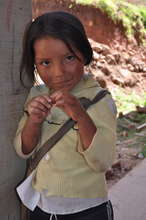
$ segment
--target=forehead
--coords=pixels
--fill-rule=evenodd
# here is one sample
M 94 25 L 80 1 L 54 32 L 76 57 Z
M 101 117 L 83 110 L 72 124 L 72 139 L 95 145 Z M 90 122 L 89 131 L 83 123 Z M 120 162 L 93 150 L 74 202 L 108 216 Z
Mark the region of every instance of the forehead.
M 55 55 L 63 55 L 67 53 L 72 52 L 70 50 L 64 42 L 64 41 L 61 40 L 56 38 L 50 37 L 43 37 L 45 38 L 38 39 L 35 41 L 34 46 L 35 55 L 37 56 L 41 55 L 42 56 L 47 54 L 52 56 Z M 71 46 L 73 50 L 75 49 Z

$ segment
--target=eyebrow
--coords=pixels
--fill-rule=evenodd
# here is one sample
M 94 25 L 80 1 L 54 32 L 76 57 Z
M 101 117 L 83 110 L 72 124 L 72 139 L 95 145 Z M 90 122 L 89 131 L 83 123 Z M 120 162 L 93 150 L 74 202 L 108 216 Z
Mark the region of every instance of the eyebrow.
M 35 58 L 35 60 L 50 60 L 52 58 Z
M 45 57 L 41 57 L 43 58 L 39 57 L 35 57 L 35 60 L 49 60 L 53 58 Z M 73 55 L 77 57 L 76 54 L 75 54 L 72 52 L 67 52 L 69 53 L 63 54 L 61 55 L 64 56 Z

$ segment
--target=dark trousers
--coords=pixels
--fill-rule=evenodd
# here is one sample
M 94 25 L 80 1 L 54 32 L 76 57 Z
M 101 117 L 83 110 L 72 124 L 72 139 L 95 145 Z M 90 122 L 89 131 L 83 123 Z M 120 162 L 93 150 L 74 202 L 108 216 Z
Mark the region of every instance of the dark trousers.
M 113 210 L 112 205 L 110 201 L 107 202 L 102 204 L 98 206 L 81 211 L 73 214 L 60 215 L 56 215 L 57 218 L 56 219 L 54 215 L 51 219 L 54 220 L 89 220 L 113 220 Z M 49 220 L 51 215 L 51 214 L 46 213 L 42 211 L 42 210 L 37 207 L 33 212 L 30 212 L 30 220 Z

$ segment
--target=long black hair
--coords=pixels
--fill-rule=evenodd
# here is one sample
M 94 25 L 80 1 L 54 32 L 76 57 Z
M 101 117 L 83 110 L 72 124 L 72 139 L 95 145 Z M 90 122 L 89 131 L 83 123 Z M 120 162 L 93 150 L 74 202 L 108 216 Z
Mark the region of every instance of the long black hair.
M 24 74 L 27 74 L 27 76 L 31 83 L 34 83 L 35 79 L 34 72 L 34 64 L 35 60 L 34 47 L 34 42 L 38 39 L 48 36 L 49 36 L 62 40 L 67 46 L 71 52 L 75 53 L 72 48 L 73 47 L 80 51 L 80 52 L 83 56 L 85 60 L 85 65 L 87 65 L 91 62 L 93 54 L 93 52 L 91 46 L 89 42 L 83 26 L 79 19 L 75 16 L 67 12 L 61 11 L 56 11 L 52 12 L 46 13 L 38 17 L 33 21 L 32 21 L 27 25 L 24 33 L 23 42 L 23 51 L 21 59 L 20 68 L 20 79 L 23 85 L 25 84 L 24 81 Z

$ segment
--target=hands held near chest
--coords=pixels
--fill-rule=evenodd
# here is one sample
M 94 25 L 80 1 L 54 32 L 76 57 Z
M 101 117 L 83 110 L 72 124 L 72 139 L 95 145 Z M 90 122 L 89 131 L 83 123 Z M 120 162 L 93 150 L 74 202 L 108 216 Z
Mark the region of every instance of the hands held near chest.
M 33 98 L 27 103 L 26 108 L 27 113 L 28 111 L 29 119 L 36 123 L 41 124 L 45 119 L 50 112 L 50 111 L 52 107 L 52 101 L 48 95 L 40 95 L 42 96 L 38 96 Z
M 79 118 L 82 117 L 83 114 L 86 113 L 82 106 L 81 105 L 78 99 L 74 96 L 68 92 L 66 91 L 58 91 L 54 93 L 51 96 L 52 102 L 55 104 L 53 105 L 61 109 L 71 118 L 75 121 L 78 121 Z
M 81 116 L 82 118 L 82 114 L 86 113 L 82 107 L 80 103 L 77 98 L 68 92 L 66 91 L 56 91 L 58 92 L 54 92 L 51 96 L 45 95 L 38 96 L 34 98 L 29 101 L 26 107 L 28 114 L 29 112 L 30 119 L 37 123 L 42 123 L 50 112 L 52 107 L 56 107 L 55 106 L 61 109 L 70 117 L 74 120 L 77 121 Z
M 86 150 L 90 145 L 94 135 L 96 131 L 96 127 L 94 123 L 88 114 L 83 108 L 77 98 L 68 92 L 66 91 L 55 91 L 51 96 L 45 95 L 39 96 L 34 98 L 29 101 L 26 107 L 29 114 L 29 116 L 25 126 L 22 133 L 23 152 L 27 154 L 28 153 L 32 151 L 38 142 L 39 137 L 41 133 L 41 125 L 47 116 L 51 112 L 51 108 L 55 106 L 61 109 L 70 117 L 74 120 L 77 121 L 79 132 L 79 133 L 83 147 Z

